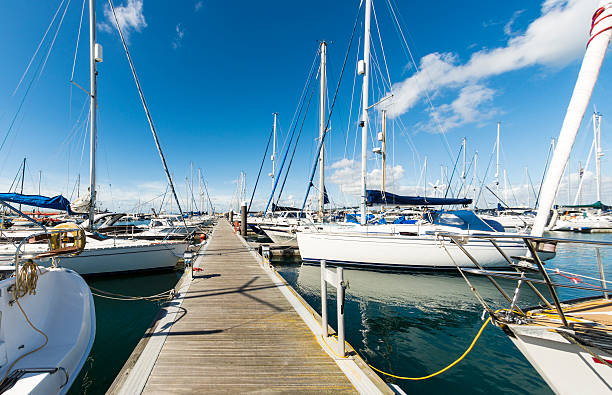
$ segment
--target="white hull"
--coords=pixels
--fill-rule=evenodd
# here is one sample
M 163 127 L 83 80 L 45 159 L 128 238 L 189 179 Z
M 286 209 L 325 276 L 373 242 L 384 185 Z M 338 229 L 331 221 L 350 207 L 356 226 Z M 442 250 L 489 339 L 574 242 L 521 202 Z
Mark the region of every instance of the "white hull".
M 560 394 L 600 394 L 612 392 L 612 368 L 602 363 L 595 362 L 595 358 L 580 348 L 546 326 L 536 327 L 532 325 L 527 326 L 515 325 L 507 325 L 515 336 L 510 339 L 534 367 L 555 393 Z M 612 363 L 612 354 L 608 353 L 599 356 Z
M 96 327 L 94 303 L 89 287 L 82 278 L 72 271 L 57 269 L 42 269 L 42 274 L 39 274 L 36 294 L 24 296 L 18 300 L 31 322 L 48 336 L 48 342 L 45 347 L 21 359 L 11 369 L 11 373 L 19 369 L 60 368 L 54 372 L 25 373 L 6 394 L 65 394 L 81 369 L 88 355 L 94 340 Z M 0 305 L 1 319 L 0 344 L 0 379 L 4 376 L 9 365 L 22 355 L 39 347 L 44 343 L 44 338 L 29 325 L 16 303 L 8 304 L 14 297 L 7 289 L 15 283 L 15 277 L 0 281 Z
M 361 266 L 376 266 L 392 268 L 433 269 L 448 269 L 455 268 L 454 260 L 459 267 L 475 267 L 471 260 L 455 245 L 449 239 L 441 240 L 432 235 L 407 236 L 378 234 L 348 233 L 298 232 L 297 237 L 300 253 L 302 260 L 313 262 L 325 259 L 328 263 Z M 507 268 L 507 262 L 489 241 L 476 239 L 470 239 L 464 246 L 471 255 L 484 267 L 502 267 Z M 529 253 L 523 243 L 517 240 L 498 241 L 500 246 L 508 256 L 525 256 Z
M 602 230 L 608 230 L 612 231 L 612 222 L 606 218 L 588 218 L 578 218 L 565 220 L 563 219 L 558 219 L 555 224 L 552 228 L 551 231 L 579 231 Z
M 118 240 L 115 246 L 113 239 L 87 246 L 78 256 L 63 256 L 59 258 L 58 266 L 73 270 L 82 275 L 97 275 L 114 273 L 170 269 L 174 267 L 185 252 L 186 246 L 184 242 L 173 242 L 155 243 L 137 242 Z M 15 248 L 11 246 L 5 246 L 0 249 L 0 261 L 4 264 L 11 264 L 14 259 Z M 46 250 L 46 244 L 36 244 L 26 249 L 27 253 L 35 254 Z M 42 266 L 51 266 L 51 259 L 42 259 L 35 262 Z
M 295 232 L 290 227 L 272 226 L 262 226 L 261 229 L 274 243 L 297 247 L 297 240 Z
M 82 275 L 90 275 L 153 270 L 171 269 L 175 266 L 185 251 L 186 245 L 182 243 L 164 243 L 141 246 L 92 249 L 86 249 L 79 255 L 72 257 L 60 257 L 58 265 L 73 270 Z

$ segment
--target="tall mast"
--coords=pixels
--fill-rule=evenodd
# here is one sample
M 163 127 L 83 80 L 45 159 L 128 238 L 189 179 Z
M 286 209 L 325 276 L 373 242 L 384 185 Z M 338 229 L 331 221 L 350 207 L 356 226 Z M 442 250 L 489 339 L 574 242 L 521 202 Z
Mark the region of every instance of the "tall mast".
M 601 121 L 602 115 L 595 112 L 593 122 L 595 138 L 596 145 L 595 149 L 596 155 L 596 177 L 597 197 L 597 201 L 601 201 L 601 158 L 603 155 L 601 148 Z M 598 125 L 595 127 L 596 120 Z
M 495 189 L 498 197 L 500 193 L 499 188 L 499 174 L 500 176 L 499 169 L 500 164 L 499 160 L 500 140 L 500 122 L 498 122 L 497 125 L 496 149 L 496 164 L 495 183 L 497 188 Z
M 194 202 L 193 185 L 193 163 L 191 160 L 191 187 L 190 192 L 191 192 L 190 196 L 191 204 L 191 210 L 189 211 L 193 212 L 194 210 L 195 200 Z
M 271 157 L 272 165 L 272 173 L 271 171 L 270 176 L 272 179 L 272 184 L 274 187 L 276 173 L 275 172 L 276 149 L 277 130 L 277 112 L 273 113 L 274 118 L 273 125 L 273 148 Z
M 361 196 L 360 209 L 361 213 L 360 224 L 366 225 L 366 197 L 367 153 L 368 121 L 368 106 L 369 84 L 370 42 L 370 29 L 371 7 L 371 0 L 366 0 L 364 28 L 364 50 L 363 69 L 358 71 L 363 72 L 362 97 L 362 119 L 361 126 L 362 130 L 361 175 Z
M 382 180 L 381 189 L 384 194 L 386 190 L 386 137 L 387 115 L 387 110 L 383 109 L 382 112 Z
M 24 157 L 22 167 L 21 183 L 20 194 L 23 194 L 24 184 L 25 173 L 26 161 L 26 157 Z M 19 210 L 21 211 L 21 203 L 19 206 Z
M 425 156 L 424 165 L 424 192 L 423 196 L 426 197 L 427 195 L 427 160 L 427 156 Z
M 96 156 L 97 134 L 97 122 L 96 118 L 97 98 L 97 89 L 96 52 L 96 31 L 95 8 L 95 0 L 89 0 L 90 37 L 90 125 L 90 197 L 89 220 L 90 229 L 93 231 L 94 227 L 95 206 L 96 196 Z
M 583 117 L 591 97 L 612 33 L 612 18 L 608 17 L 612 15 L 612 10 L 609 6 L 609 0 L 601 0 L 593 18 L 590 37 L 575 87 L 563 123 L 550 166 L 543 184 L 539 207 L 531 234 L 535 236 L 542 236 L 555 199 L 556 193 Z
M 463 183 L 465 183 L 466 175 L 466 138 L 464 137 L 462 141 L 463 155 L 463 167 L 461 177 L 463 181 Z
M 473 208 L 476 208 L 476 200 L 477 198 L 476 193 L 477 195 L 476 189 L 477 191 L 476 185 L 478 182 L 477 172 L 478 152 L 476 151 L 474 155 L 474 159 L 473 178 L 472 184 L 473 188 Z
M 531 207 L 530 206 L 530 202 L 529 183 L 529 177 L 528 168 L 526 165 L 525 170 L 525 178 L 526 176 L 525 183 L 526 187 L 527 203 L 527 208 Z
M 198 189 L 199 207 L 199 211 L 202 212 L 203 212 L 203 198 L 202 194 L 201 177 L 201 170 L 202 169 L 198 168 Z
M 508 198 L 508 182 L 506 169 L 505 168 L 503 172 L 504 176 L 504 202 L 507 206 Z
M 320 67 L 320 98 L 319 121 L 319 139 L 322 140 L 325 132 L 326 112 L 326 101 L 325 103 L 326 95 L 326 51 L 327 43 L 323 40 L 320 45 L 321 58 Z M 325 145 L 322 143 L 319 158 L 319 219 L 323 221 L 323 215 L 325 198 L 324 175 L 324 167 Z

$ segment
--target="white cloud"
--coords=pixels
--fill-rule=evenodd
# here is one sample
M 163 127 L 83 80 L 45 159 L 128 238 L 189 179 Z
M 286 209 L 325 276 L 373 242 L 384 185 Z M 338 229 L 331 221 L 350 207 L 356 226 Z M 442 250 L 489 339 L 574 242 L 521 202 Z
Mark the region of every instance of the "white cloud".
M 509 36 L 517 35 L 516 34 L 516 32 L 513 32 L 512 27 L 517 18 L 526 10 L 522 9 L 524 10 L 519 10 L 514 12 L 511 18 L 504 26 L 504 33 Z
M 194 8 L 196 12 L 200 10 L 203 6 L 203 1 L 198 1 L 197 3 L 196 1 Z
M 597 6 L 598 0 L 546 0 L 541 7 L 541 16 L 529 24 L 524 33 L 509 38 L 505 46 L 491 49 L 485 49 L 472 54 L 467 62 L 461 63 L 457 54 L 451 53 L 441 53 L 435 52 L 422 57 L 420 61 L 420 70 L 405 80 L 394 84 L 392 88 L 394 97 L 380 107 L 387 107 L 390 117 L 397 117 L 410 109 L 429 91 L 435 94 L 444 89 L 455 90 L 472 85 L 489 77 L 531 66 L 562 67 L 583 54 L 588 37 L 590 25 L 590 18 Z
M 175 33 L 174 39 L 172 43 L 172 48 L 176 49 L 181 46 L 183 37 L 184 37 L 184 29 L 181 29 L 181 25 L 180 23 L 176 25 L 175 30 L 176 35 Z
M 344 158 L 332 164 L 330 167 L 333 171 L 327 179 L 328 182 L 338 185 L 342 193 L 353 195 L 359 195 L 361 190 L 361 166 L 360 162 Z M 380 189 L 382 182 L 382 171 L 379 167 L 368 172 L 366 180 L 368 189 Z M 392 167 L 387 167 L 386 176 L 387 179 L 386 184 L 390 186 L 390 180 L 399 180 L 403 177 L 404 169 L 400 164 Z M 391 192 L 390 188 L 385 188 Z
M 143 12 L 143 0 L 127 0 L 127 4 L 123 5 L 115 6 L 115 13 L 123 34 L 127 41 L 132 31 L 140 32 L 143 28 L 148 27 Z M 109 32 L 113 30 L 116 24 L 114 16 L 110 7 L 106 5 L 104 10 L 104 14 L 107 18 L 107 22 L 98 23 L 98 28 L 103 31 Z
M 484 105 L 492 101 L 495 91 L 478 83 L 461 88 L 458 96 L 454 101 L 449 104 L 444 104 L 439 106 L 434 110 L 430 112 L 430 122 L 416 124 L 417 129 L 433 132 L 439 132 L 440 128 L 444 131 L 469 123 L 476 122 L 491 118 L 498 111 L 483 109 Z

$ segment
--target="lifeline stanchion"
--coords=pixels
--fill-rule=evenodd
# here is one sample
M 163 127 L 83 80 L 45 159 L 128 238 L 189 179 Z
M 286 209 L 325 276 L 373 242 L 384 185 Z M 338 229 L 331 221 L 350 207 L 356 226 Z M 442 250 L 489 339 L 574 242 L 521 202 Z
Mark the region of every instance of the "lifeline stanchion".
M 322 335 L 324 339 L 328 337 L 327 296 L 327 282 L 337 289 L 337 311 L 338 333 L 337 339 L 338 345 L 338 355 L 344 358 L 346 354 L 345 345 L 344 310 L 345 294 L 345 289 L 348 288 L 348 283 L 344 281 L 343 270 L 340 266 L 334 272 L 326 268 L 326 260 L 320 260 L 321 270 L 321 293 L 322 313 L 321 315 L 322 321 L 321 325 L 322 329 Z

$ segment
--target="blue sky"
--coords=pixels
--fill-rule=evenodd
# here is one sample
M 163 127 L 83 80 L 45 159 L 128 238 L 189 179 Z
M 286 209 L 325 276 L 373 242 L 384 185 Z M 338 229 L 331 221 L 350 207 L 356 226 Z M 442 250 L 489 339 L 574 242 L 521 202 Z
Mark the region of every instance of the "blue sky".
M 375 0 L 372 39 L 378 66 L 373 66 L 371 103 L 393 90 L 394 97 L 385 104 L 393 118 L 389 120 L 389 189 L 402 193 L 423 193 L 422 163 L 427 155 L 427 183 L 440 180 L 441 165 L 451 171 L 462 138 L 467 137 L 469 158 L 477 149 L 479 156 L 478 176 L 483 177 L 494 144 L 497 121 L 502 125 L 502 168 L 507 171 L 509 204 L 526 202 L 525 166 L 535 184 L 540 180 L 551 138 L 558 134 L 581 61 L 596 0 L 485 2 L 418 2 Z M 359 3 L 352 1 L 294 3 L 285 1 L 249 2 L 181 1 L 172 3 L 132 0 L 116 0 L 123 28 L 170 167 L 182 199 L 191 162 L 202 170 L 216 206 L 226 209 L 235 194 L 240 171 L 245 171 L 249 198 L 272 124 L 272 112 L 279 112 L 279 147 L 283 143 L 320 40 L 328 40 L 328 97 L 333 97 Z M 24 192 L 38 192 L 38 171 L 42 171 L 42 194 L 72 196 L 79 173 L 83 192 L 88 182 L 89 162 L 84 123 L 86 94 L 70 82 L 83 0 L 24 1 L 4 4 L 0 19 L 0 51 L 4 54 L 0 76 L 0 140 L 9 134 L 0 152 L 0 181 L 7 190 L 24 156 L 28 158 Z M 98 42 L 104 46 L 104 62 L 99 65 L 99 118 L 98 187 L 102 207 L 126 211 L 165 192 L 166 181 L 123 50 L 105 1 L 98 1 Z M 360 145 L 356 139 L 361 77 L 355 77 L 358 41 L 354 42 L 339 92 L 327 144 L 327 187 L 335 205 L 355 203 Z M 284 203 L 301 203 L 316 144 L 318 94 L 315 90 L 283 198 Z M 608 154 L 611 109 L 605 93 L 612 84 L 609 59 L 605 60 L 591 104 L 602 114 L 603 151 Z M 87 4 L 75 64 L 74 80 L 83 87 L 89 86 Z M 572 154 L 571 173 L 577 173 L 579 160 L 585 163 L 593 134 L 586 116 Z M 611 167 L 607 155 L 603 159 L 604 201 L 612 201 Z M 13 93 L 58 7 L 57 17 L 17 92 Z M 265 203 L 272 181 L 264 176 L 255 199 L 256 209 Z M 370 185 L 377 187 L 380 164 L 373 154 L 369 154 Z M 583 200 L 594 200 L 592 173 L 587 171 Z M 560 201 L 568 200 L 567 185 L 560 186 Z M 571 201 L 577 184 L 577 174 L 572 175 Z M 413 66 L 406 49 L 410 50 L 420 71 Z M 485 184 L 491 185 L 494 171 L 490 169 Z M 362 17 L 355 39 L 363 36 Z M 479 206 L 494 202 L 490 193 Z M 263 173 L 271 171 L 269 155 Z

